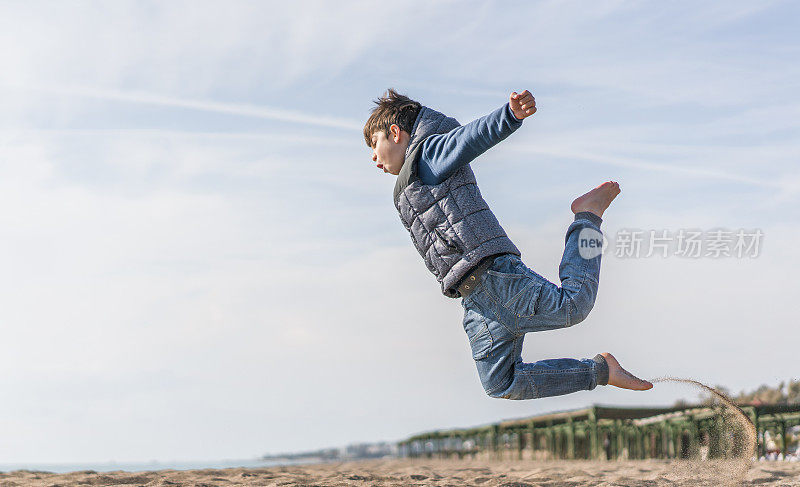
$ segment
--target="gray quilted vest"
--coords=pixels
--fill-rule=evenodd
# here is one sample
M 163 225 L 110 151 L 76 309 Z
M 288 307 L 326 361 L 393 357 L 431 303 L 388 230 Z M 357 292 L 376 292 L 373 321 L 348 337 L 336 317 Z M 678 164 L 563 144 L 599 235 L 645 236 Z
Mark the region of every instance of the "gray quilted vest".
M 441 284 L 443 294 L 455 298 L 460 296 L 456 289 L 461 279 L 485 258 L 493 255 L 509 253 L 520 255 L 519 251 L 509 238 L 480 194 L 474 174 L 467 163 L 438 185 L 427 185 L 422 183 L 417 174 L 417 167 L 424 139 L 432 135 L 446 133 L 460 126 L 456 120 L 429 108 L 422 107 L 414 124 L 405 158 L 394 189 L 394 202 L 402 221 L 428 268 Z

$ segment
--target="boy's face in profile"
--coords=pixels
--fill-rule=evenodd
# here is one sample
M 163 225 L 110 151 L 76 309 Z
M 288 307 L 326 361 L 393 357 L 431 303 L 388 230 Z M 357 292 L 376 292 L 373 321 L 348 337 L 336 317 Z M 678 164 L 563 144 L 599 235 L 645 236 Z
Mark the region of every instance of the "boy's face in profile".
M 408 146 L 410 135 L 406 132 L 400 129 L 398 125 L 394 124 L 390 126 L 388 133 L 384 131 L 378 131 L 372 134 L 371 140 L 373 151 L 372 161 L 376 163 L 378 169 L 382 169 L 386 173 L 394 175 L 398 175 L 403 165 L 405 157 L 405 152 Z

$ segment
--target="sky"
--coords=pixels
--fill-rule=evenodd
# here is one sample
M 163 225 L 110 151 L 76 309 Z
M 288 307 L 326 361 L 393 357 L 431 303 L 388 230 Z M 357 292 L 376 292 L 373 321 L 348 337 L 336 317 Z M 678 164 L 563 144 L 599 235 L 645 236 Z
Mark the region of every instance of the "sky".
M 461 302 L 444 297 L 411 243 L 391 201 L 394 177 L 376 169 L 360 132 L 375 99 L 390 86 L 465 123 L 504 105 L 512 91 L 533 91 L 539 109 L 516 133 L 472 163 L 483 195 L 531 268 L 555 280 L 572 199 L 605 180 L 619 180 L 622 192 L 605 216 L 606 250 L 597 302 L 587 321 L 568 329 L 527 335 L 523 356 L 528 361 L 612 352 L 626 368 L 643 377 L 686 376 L 737 392 L 798 377 L 796 300 L 800 209 L 800 40 L 796 2 L 454 2 L 162 2 L 0 1 L 0 383 L 0 459 L 1 463 L 210 460 L 337 446 L 360 441 L 395 441 L 425 430 L 468 426 L 590 405 L 665 405 L 698 398 L 698 391 L 663 383 L 644 393 L 606 387 L 559 397 L 518 402 L 489 398 L 482 390 L 461 323 Z M 758 251 L 742 256 L 617 255 L 618 235 L 639 231 L 648 245 L 651 232 L 673 236 L 690 228 L 709 236 L 714 230 L 761 232 Z

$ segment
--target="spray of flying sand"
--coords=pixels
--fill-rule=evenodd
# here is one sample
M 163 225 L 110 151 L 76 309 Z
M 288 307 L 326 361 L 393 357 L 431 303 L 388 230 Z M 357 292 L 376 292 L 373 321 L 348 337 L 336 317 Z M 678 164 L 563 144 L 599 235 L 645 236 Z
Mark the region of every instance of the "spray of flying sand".
M 720 468 L 714 473 L 716 477 L 722 477 L 727 485 L 740 484 L 751 465 L 751 459 L 755 454 L 757 446 L 757 431 L 754 424 L 743 410 L 724 394 L 717 390 L 698 381 L 691 379 L 671 377 L 661 377 L 651 380 L 651 382 L 673 382 L 691 385 L 700 389 L 710 394 L 728 408 L 729 412 L 744 433 L 744 444 L 741 449 L 742 455 L 735 459 L 718 462 Z M 685 477 L 687 470 L 683 469 L 681 476 Z

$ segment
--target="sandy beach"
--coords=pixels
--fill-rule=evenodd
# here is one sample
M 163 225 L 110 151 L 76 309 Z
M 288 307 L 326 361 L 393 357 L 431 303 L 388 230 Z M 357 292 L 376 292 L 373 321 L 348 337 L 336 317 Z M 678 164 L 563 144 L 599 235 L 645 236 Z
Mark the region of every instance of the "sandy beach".
M 619 462 L 566 461 L 556 462 L 524 461 L 493 461 L 386 460 L 253 469 L 239 468 L 177 471 L 173 470 L 138 472 L 99 472 L 87 471 L 57 474 L 26 471 L 0 473 L 0 486 L 53 486 L 106 485 L 170 486 L 392 486 L 567 487 L 590 486 L 709 486 L 732 485 L 789 486 L 800 485 L 800 464 L 783 462 L 753 463 L 750 468 L 742 469 L 735 465 L 716 462 L 695 463 L 656 460 Z

